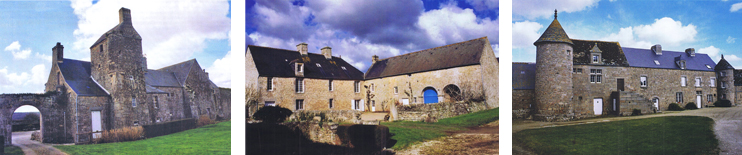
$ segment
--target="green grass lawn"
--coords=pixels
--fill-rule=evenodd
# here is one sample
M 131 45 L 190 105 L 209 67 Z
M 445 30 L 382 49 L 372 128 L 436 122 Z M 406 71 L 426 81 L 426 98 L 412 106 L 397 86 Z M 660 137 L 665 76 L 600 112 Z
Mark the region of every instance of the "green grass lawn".
M 23 155 L 24 153 L 21 148 L 20 148 L 16 146 L 7 146 L 5 147 L 4 148 L 4 154 L 7 155 Z
M 466 127 L 472 127 L 477 126 L 498 120 L 499 116 L 499 108 L 486 110 L 444 119 L 440 119 L 437 123 L 412 122 L 408 121 L 382 122 L 381 124 L 388 127 L 394 136 L 390 138 L 398 141 L 392 148 L 393 149 L 398 150 L 406 148 L 413 144 L 427 140 L 433 139 L 447 135 L 447 132 L 462 130 L 466 129 Z
M 674 117 L 662 117 L 612 122 L 545 128 L 520 131 L 514 135 L 514 142 L 523 146 L 537 154 L 719 154 L 718 141 L 713 132 L 714 121 L 708 117 L 686 116 L 678 116 Z
M 148 139 L 128 142 L 84 145 L 58 146 L 53 146 L 69 154 L 157 154 L 230 154 L 231 150 L 231 125 L 229 121 L 205 126 L 198 128 L 172 134 Z

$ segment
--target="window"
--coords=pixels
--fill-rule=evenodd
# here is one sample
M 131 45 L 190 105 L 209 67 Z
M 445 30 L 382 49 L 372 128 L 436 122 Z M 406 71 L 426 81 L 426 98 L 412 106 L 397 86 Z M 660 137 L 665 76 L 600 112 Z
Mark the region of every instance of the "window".
M 602 81 L 602 69 L 590 69 L 590 82 L 593 83 L 601 83 Z
M 273 77 L 267 77 L 266 87 L 268 91 L 273 91 Z
M 59 71 L 57 75 L 58 85 L 62 85 L 61 79 L 62 79 L 60 72 Z
M 295 87 L 296 93 L 303 93 L 304 91 L 304 83 L 303 78 L 297 78 L 295 83 Z
M 599 56 L 597 55 L 593 55 L 592 58 L 593 63 L 598 63 L 599 61 Z
M 582 73 L 582 69 L 580 68 L 573 68 L 573 72 L 576 73 Z
M 710 81 L 709 86 L 711 87 L 715 87 L 716 80 L 715 77 L 711 77 L 709 83 Z
M 679 103 L 683 103 L 683 93 L 681 92 L 676 92 L 676 102 Z
M 719 73 L 721 77 L 725 77 L 726 75 L 727 74 L 723 71 L 721 72 L 719 72 Z
M 346 67 L 342 66 L 341 65 L 341 69 L 346 70 L 347 70 Z
M 372 83 L 369 88 L 373 93 L 374 90 L 374 84 Z
M 708 69 L 712 69 L 713 68 L 709 65 L 707 64 L 705 65 Z
M 713 103 L 713 98 L 714 98 L 712 94 L 708 94 L 707 97 L 707 102 L 709 103 Z
M 295 109 L 298 110 L 303 110 L 304 108 L 304 103 L 303 101 L 305 100 L 296 100 Z
M 265 101 L 264 106 L 276 106 L 275 101 Z
M 721 98 L 723 99 L 727 99 L 726 96 L 726 94 L 721 94 Z
M 682 78 L 681 76 L 681 86 L 685 87 L 686 85 L 687 87 L 687 77 L 683 76 Z
M 333 91 L 334 90 L 333 85 L 333 80 L 329 80 L 328 83 L 329 91 Z
M 329 99 L 329 108 L 333 108 L 333 99 Z
M 316 66 L 321 68 L 322 66 L 318 63 L 316 63 Z
M 158 103 L 158 96 L 154 96 L 153 100 L 154 106 L 155 108 L 159 108 Z
M 360 110 L 361 107 L 359 106 L 361 106 L 360 101 L 361 100 L 354 100 L 354 106 L 355 110 Z
M 360 81 L 355 81 L 354 84 L 354 89 L 355 93 L 360 93 Z
M 695 80 L 694 86 L 697 87 L 701 87 L 701 78 L 699 77 L 698 76 Z
M 520 74 L 525 74 L 525 71 L 521 71 Z
M 99 45 L 99 52 L 103 52 L 103 45 L 101 45 L 103 44 Z
M 645 76 L 641 76 L 640 79 L 640 86 L 643 87 L 647 87 L 647 77 Z
M 371 104 L 373 104 L 370 106 L 375 107 L 375 100 L 371 100 Z
M 654 62 L 656 65 L 660 65 L 660 62 L 658 60 L 654 60 Z
M 135 107 L 137 106 L 136 100 L 135 96 L 132 96 L 132 106 Z
M 396 85 L 394 88 L 394 94 L 398 94 L 398 88 Z
M 721 84 L 721 88 L 726 88 L 726 85 L 728 85 L 724 82 L 719 83 Z
M 299 72 L 303 72 L 303 64 L 299 63 L 297 63 L 296 67 L 296 71 Z

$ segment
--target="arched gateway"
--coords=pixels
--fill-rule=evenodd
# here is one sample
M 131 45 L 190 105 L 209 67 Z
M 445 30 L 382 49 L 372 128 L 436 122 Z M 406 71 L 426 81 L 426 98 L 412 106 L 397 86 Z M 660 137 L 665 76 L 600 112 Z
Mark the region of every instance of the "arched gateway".
M 34 106 L 38 109 L 43 118 L 41 124 L 42 143 L 71 143 L 73 135 L 68 133 L 73 133 L 72 121 L 67 116 L 72 116 L 69 111 L 74 110 L 74 107 L 64 104 L 67 102 L 66 95 L 59 93 L 49 92 L 51 93 L 39 94 L 0 94 L 0 128 L 2 128 L 2 135 L 5 136 L 5 145 L 12 145 L 12 116 L 15 110 L 19 107 L 26 105 Z

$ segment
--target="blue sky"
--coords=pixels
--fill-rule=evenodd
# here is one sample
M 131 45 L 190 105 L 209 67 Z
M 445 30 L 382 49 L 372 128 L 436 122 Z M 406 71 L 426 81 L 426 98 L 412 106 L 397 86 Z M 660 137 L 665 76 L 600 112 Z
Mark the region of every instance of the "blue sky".
M 487 36 L 495 52 L 498 53 L 499 5 L 497 0 L 465 0 L 459 1 L 433 0 L 358 0 L 337 2 L 328 0 L 248 0 L 246 4 L 246 44 L 294 50 L 299 43 L 306 42 L 309 46 L 309 53 L 319 53 L 320 48 L 327 46 L 333 47 L 333 56 L 340 56 L 363 72 L 371 65 L 371 57 L 375 55 L 384 58 Z
M 533 44 L 553 20 L 554 9 L 558 9 L 558 19 L 570 38 L 589 40 L 617 41 L 624 47 L 630 47 L 648 49 L 655 44 L 662 44 L 663 50 L 676 51 L 683 51 L 687 48 L 695 48 L 697 52 L 709 54 L 712 59 L 718 62 L 722 54 L 735 67 L 742 68 L 742 51 L 738 48 L 742 42 L 736 38 L 742 38 L 742 30 L 736 27 L 742 23 L 742 10 L 742 2 L 721 0 L 717 1 L 629 1 L 615 0 L 611 1 L 579 0 L 561 1 L 557 2 L 547 1 L 523 0 L 525 1 L 513 1 L 513 62 L 535 62 L 535 48 Z
M 90 61 L 89 48 L 93 42 L 106 31 L 118 24 L 118 11 L 122 6 L 131 9 L 134 26 L 143 38 L 143 50 L 148 60 L 149 69 L 157 69 L 172 64 L 196 58 L 202 67 L 209 72 L 212 80 L 221 87 L 230 87 L 231 77 L 229 67 L 235 60 L 227 56 L 232 54 L 229 39 L 229 34 L 231 30 L 230 5 L 229 1 L 208 1 L 204 2 L 190 1 L 122 1 L 102 0 L 94 2 L 90 0 L 75 0 L 71 1 L 0 1 L 0 38 L 0 93 L 42 93 L 51 68 L 51 48 L 58 42 L 65 46 L 64 58 Z

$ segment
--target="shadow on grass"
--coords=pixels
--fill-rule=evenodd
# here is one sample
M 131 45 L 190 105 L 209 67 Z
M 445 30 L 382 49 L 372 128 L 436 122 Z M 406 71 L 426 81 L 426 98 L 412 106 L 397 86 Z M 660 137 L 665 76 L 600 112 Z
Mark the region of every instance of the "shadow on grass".
M 345 146 L 340 146 L 314 142 L 307 138 L 301 131 L 292 129 L 282 125 L 270 123 L 246 124 L 246 150 L 247 154 L 395 154 L 387 151 L 382 151 L 379 146 L 392 146 L 396 142 L 387 143 L 383 141 L 374 140 L 383 136 L 387 139 L 390 137 L 386 134 L 374 134 L 376 130 L 381 130 L 375 126 L 363 125 L 347 125 L 339 126 L 337 131 L 341 141 Z M 388 128 L 384 127 L 388 132 Z

